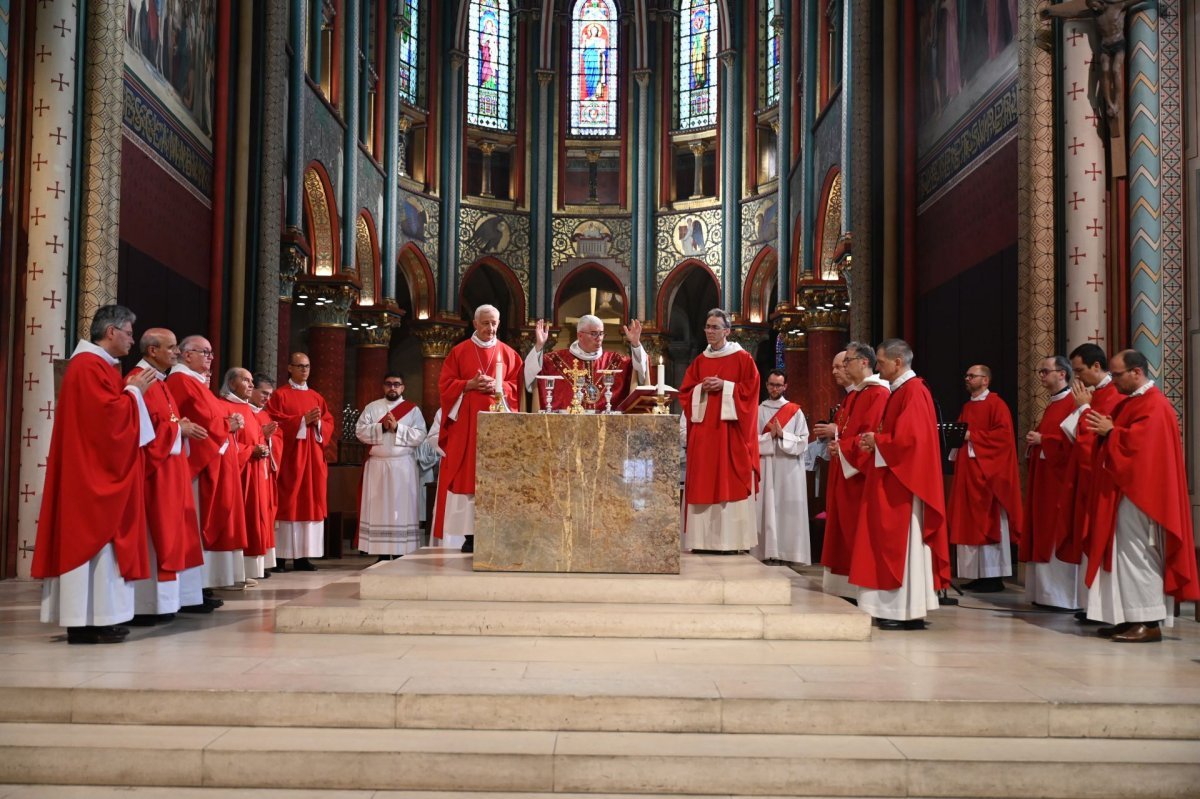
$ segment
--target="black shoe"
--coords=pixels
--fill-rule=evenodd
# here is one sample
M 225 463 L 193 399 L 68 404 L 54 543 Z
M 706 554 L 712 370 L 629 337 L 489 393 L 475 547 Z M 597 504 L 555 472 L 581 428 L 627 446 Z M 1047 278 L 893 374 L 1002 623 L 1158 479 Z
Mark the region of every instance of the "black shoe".
M 907 620 L 875 619 L 877 626 L 882 630 L 925 630 L 925 621 L 922 619 Z
M 1003 579 L 999 577 L 991 577 L 989 578 L 980 578 L 969 582 L 961 588 L 972 593 L 996 593 L 1005 591 Z
M 207 596 L 204 596 L 204 604 L 210 607 L 214 610 L 221 607 L 225 604 L 224 600 L 219 599 Z
M 1081 610 L 1074 613 L 1074 618 L 1077 623 L 1084 625 L 1103 625 L 1103 622 L 1093 620 L 1088 618 L 1086 610 Z
M 294 562 L 294 571 L 317 571 L 318 569 L 316 565 L 312 563 L 308 558 L 297 558 Z
M 286 572 L 286 559 L 279 558 L 277 561 L 277 565 L 266 570 L 272 573 L 281 574 Z
M 848 597 L 840 597 L 852 605 L 858 607 L 858 601 L 856 598 Z
M 175 619 L 175 613 L 169 613 L 165 614 L 158 614 L 156 617 L 156 621 L 159 623 L 169 623 Z
M 1076 609 L 1072 608 L 1068 608 L 1035 602 L 1031 602 L 1032 606 L 1036 608 L 1050 612 L 1061 613 L 1076 613 Z
M 107 644 L 120 643 L 124 641 L 128 632 L 127 628 L 112 626 L 87 626 L 83 627 L 68 627 L 67 639 L 69 644 Z
M 214 606 L 207 604 L 207 602 L 201 602 L 203 603 L 192 605 L 182 606 L 178 612 L 192 614 L 210 614 L 215 610 Z
M 376 563 L 389 562 L 392 558 L 392 556 L 384 554 L 386 555 L 379 555 L 377 558 Z
M 463 544 L 461 548 L 461 552 L 466 553 L 473 553 L 474 548 L 473 545 L 473 535 L 467 535 Z
M 137 614 L 126 624 L 136 627 L 151 627 L 155 626 L 158 620 L 158 616 L 154 614 Z
M 264 572 L 262 576 L 255 579 L 263 580 L 269 579 L 273 570 L 274 569 L 264 569 Z

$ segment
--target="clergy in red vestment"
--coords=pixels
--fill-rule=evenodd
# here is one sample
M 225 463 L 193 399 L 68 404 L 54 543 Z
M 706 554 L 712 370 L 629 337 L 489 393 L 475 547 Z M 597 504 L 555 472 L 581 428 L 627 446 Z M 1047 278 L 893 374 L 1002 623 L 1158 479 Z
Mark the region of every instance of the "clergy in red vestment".
M 1086 538 L 1097 438 L 1088 428 L 1080 423 L 1083 416 L 1088 410 L 1094 410 L 1102 415 L 1109 415 L 1121 398 L 1108 372 L 1107 358 L 1103 350 L 1095 344 L 1087 343 L 1076 348 L 1069 355 L 1074 377 L 1071 388 L 1075 409 L 1062 424 L 1061 428 L 1073 444 L 1064 487 L 1068 498 L 1060 504 L 1056 522 L 1058 545 L 1057 556 L 1064 562 L 1081 564 L 1087 552 Z
M 1028 432 L 1026 438 L 1027 469 L 1025 530 L 1019 543 L 1019 559 L 1026 563 L 1025 582 L 1025 597 L 1036 606 L 1054 609 L 1074 610 L 1083 606 L 1084 600 L 1078 565 L 1061 561 L 1057 556 L 1058 541 L 1056 524 L 1060 503 L 1074 501 L 1066 486 L 1067 472 L 1073 445 L 1060 426 L 1076 408 L 1068 383 L 1071 367 L 1070 361 L 1062 355 L 1044 358 L 1037 371 L 1038 379 L 1049 395 L 1049 402 L 1036 429 Z
M 963 407 L 957 421 L 967 425 L 964 445 L 952 452 L 950 457 L 955 463 L 955 475 L 948 505 L 949 541 L 957 546 L 958 577 L 972 580 L 963 587 L 968 591 L 988 593 L 1004 591 L 1003 578 L 1012 574 L 1011 541 L 1020 541 L 1024 525 L 1014 426 L 1009 408 L 999 396 L 990 390 L 991 369 L 977 363 L 967 369 L 964 380 L 970 399 Z
M 454 546 L 461 541 L 462 552 L 473 552 L 476 458 L 477 414 L 489 410 L 499 392 L 508 411 L 517 410 L 519 378 L 522 362 L 518 353 L 496 337 L 501 318 L 498 309 L 490 305 L 481 305 L 476 309 L 473 322 L 475 331 L 471 338 L 456 345 L 445 359 L 439 379 L 440 405 L 443 417 L 437 444 L 444 453 L 439 474 L 432 539 L 438 539 L 442 547 Z
M 708 312 L 703 330 L 709 345 L 688 367 L 678 394 L 687 416 L 687 467 L 685 481 L 685 550 L 730 553 L 752 549 L 758 541 L 754 497 L 758 489 L 760 467 L 758 417 L 759 374 L 753 359 L 738 343 L 727 341 L 731 326 L 728 315 L 719 308 Z
M 207 437 L 189 440 L 189 460 L 199 515 L 205 562 L 205 587 L 232 587 L 245 581 L 243 550 L 246 545 L 245 512 L 241 497 L 239 455 L 232 436 L 240 427 L 240 422 L 209 389 L 209 374 L 213 357 L 211 345 L 207 339 L 192 335 L 181 341 L 181 362 L 172 368 L 166 382 L 182 414 L 205 429 Z M 183 607 L 189 612 L 204 612 L 201 608 Z M 202 607 L 216 606 L 214 602 L 206 601 Z
M 603 411 L 607 407 L 603 371 L 610 370 L 618 373 L 613 376 L 611 407 L 615 409 L 635 386 L 649 384 L 648 358 L 640 343 L 642 325 L 637 319 L 622 329 L 630 345 L 631 356 L 603 350 L 604 324 L 598 317 L 588 314 L 580 317 L 577 323 L 577 340 L 567 348 L 544 355 L 543 351 L 549 338 L 550 326 L 543 320 L 538 320 L 535 327 L 535 342 L 524 362 L 525 390 L 534 392 L 539 403 L 544 403 L 544 390 L 537 379 L 539 375 L 562 378 L 565 368 L 584 371 L 581 403 L 586 410 Z M 571 405 L 575 390 L 571 379 L 553 380 L 552 411 L 565 411 Z
M 856 600 L 858 589 L 848 581 L 855 533 L 868 471 L 873 469 L 874 455 L 858 446 L 863 433 L 877 431 L 890 390 L 887 383 L 875 374 L 876 356 L 874 348 L 866 343 L 854 341 L 841 353 L 844 375 L 850 389 L 838 414 L 837 430 L 830 445 L 831 457 L 827 490 L 825 533 L 822 548 L 822 563 L 825 567 L 823 590 L 828 593 Z
M 132 623 L 139 626 L 152 626 L 160 621 L 169 621 L 182 605 L 202 603 L 202 572 L 204 560 L 186 449 L 188 437 L 206 435 L 203 429 L 183 417 L 165 384 L 166 374 L 178 361 L 179 348 L 173 331 L 152 327 L 143 333 L 139 344 L 143 357 L 130 374 L 149 370 L 156 379 L 143 396 L 155 431 L 155 440 L 142 449 L 146 481 L 145 501 L 149 536 L 147 540 L 151 570 L 150 578 L 134 583 L 135 615 Z M 192 573 L 190 580 L 183 576 L 189 569 Z
M 282 428 L 284 445 L 279 468 L 275 539 L 277 558 L 276 572 L 283 572 L 286 559 L 294 558 L 294 570 L 316 571 L 309 558 L 322 556 L 324 547 L 324 521 L 327 515 L 327 474 L 326 449 L 333 447 L 334 419 L 323 397 L 307 385 L 311 370 L 310 360 L 305 353 L 297 352 L 289 357 L 289 382 L 273 393 L 266 407 L 268 413 Z
M 271 574 L 270 570 L 276 567 L 276 552 L 274 526 L 278 507 L 278 466 L 283 447 L 283 434 L 278 422 L 271 418 L 265 407 L 275 389 L 275 382 L 267 375 L 257 372 L 254 376 L 255 385 L 250 400 L 265 437 L 269 452 L 268 462 L 269 488 L 268 510 L 270 521 L 264 541 L 266 552 L 264 558 L 264 578 L 268 578 Z
M 240 478 L 245 512 L 247 543 L 243 553 L 247 579 L 258 579 L 264 577 L 265 559 L 269 539 L 273 540 L 272 529 L 274 521 L 270 506 L 271 497 L 269 457 L 270 449 L 254 408 L 249 402 L 254 383 L 252 374 L 244 368 L 234 367 L 226 372 L 221 398 L 231 415 L 241 416 L 242 426 L 232 437 L 238 450 L 241 467 Z
M 1186 478 L 1186 465 L 1175 408 L 1148 376 L 1149 364 L 1144 354 L 1128 349 L 1111 358 L 1111 376 L 1123 399 L 1108 416 L 1091 409 L 1085 416 L 1084 425 L 1100 439 L 1095 467 L 1087 558 L 1088 618 L 1108 624 L 1097 632 L 1117 643 L 1161 642 L 1161 623 L 1174 617 L 1164 596 L 1183 602 L 1200 600 L 1191 506 Z
M 868 473 L 855 538 L 849 580 L 860 588 L 859 607 L 872 615 L 882 629 L 923 629 L 926 614 L 938 606 L 936 590 L 950 585 L 950 573 L 939 438 L 932 398 L 923 380 L 911 369 L 913 354 L 906 341 L 890 338 L 879 345 L 876 353 L 880 376 L 890 382 L 890 393 L 877 431 L 861 434 L 859 447 L 874 454 L 874 468 Z
M 129 631 L 119 624 L 134 617 L 133 581 L 147 578 L 151 572 L 147 554 L 142 448 L 154 440 L 154 429 L 142 397 L 156 379 L 146 371 L 121 380 L 118 360 L 132 350 L 134 313 L 119 305 L 99 307 L 90 326 L 90 341 L 80 341 L 71 356 L 56 404 L 31 573 L 42 580 L 41 621 L 68 628 L 69 643 L 121 643 Z

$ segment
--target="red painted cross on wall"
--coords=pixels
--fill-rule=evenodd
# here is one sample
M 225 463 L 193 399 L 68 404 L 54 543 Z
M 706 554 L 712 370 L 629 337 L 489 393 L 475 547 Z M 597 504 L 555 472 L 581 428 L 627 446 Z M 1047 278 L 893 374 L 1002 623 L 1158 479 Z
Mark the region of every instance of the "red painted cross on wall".
M 25 380 L 21 382 L 25 383 L 26 389 L 28 391 L 32 391 L 34 385 L 40 385 L 40 380 L 35 377 L 33 372 L 30 372 Z
M 51 344 L 48 349 L 48 351 L 42 351 L 40 354 L 47 357 L 49 364 L 53 365 L 54 361 L 61 354 L 56 351 L 55 345 Z
M 31 317 L 30 322 L 26 325 L 29 335 L 32 336 L 37 329 L 41 329 L 43 326 L 40 324 L 36 323 L 36 317 Z
M 1067 149 L 1070 149 L 1073 156 L 1076 155 L 1078 150 L 1085 146 L 1085 143 L 1078 140 L 1078 138 L 1073 136 L 1073 140 L 1071 144 L 1067 145 Z
M 1073 81 L 1071 89 L 1065 92 L 1070 98 L 1073 101 L 1077 100 L 1078 95 L 1084 93 L 1086 89 L 1079 87 L 1077 82 Z
M 1082 34 L 1079 30 L 1075 30 L 1066 38 L 1071 47 L 1075 47 L 1078 40 L 1084 38 L 1084 34 Z
M 1092 224 L 1085 227 L 1092 233 L 1093 238 L 1099 238 L 1099 232 L 1105 228 L 1098 223 L 1098 219 L 1093 218 Z
M 1099 329 L 1094 329 L 1094 333 L 1088 337 L 1088 341 L 1092 343 L 1098 344 L 1106 339 L 1100 334 Z
M 1074 314 L 1074 320 L 1078 321 L 1080 314 L 1087 312 L 1087 307 L 1080 307 L 1079 303 L 1080 302 L 1076 301 L 1073 308 L 1070 309 L 1066 312 Z
M 1084 174 L 1091 176 L 1092 182 L 1096 182 L 1096 177 L 1102 173 L 1098 168 L 1095 162 L 1092 162 L 1089 170 L 1085 170 Z
M 38 412 L 45 413 L 47 421 L 51 421 L 53 416 L 54 407 L 52 402 L 49 400 L 47 400 L 45 406 L 38 409 Z
M 20 493 L 23 503 L 27 503 L 30 497 L 36 496 L 36 492 L 31 489 L 28 483 L 24 483 L 22 491 Z
M 1079 196 L 1077 192 L 1073 192 L 1072 198 L 1066 201 L 1072 205 L 1072 210 L 1077 211 L 1080 204 L 1086 202 L 1086 198 Z
M 1092 280 L 1087 281 L 1087 285 L 1092 286 L 1094 293 L 1098 293 L 1099 287 L 1105 284 L 1104 282 L 1098 280 L 1098 274 L 1093 273 Z
M 52 310 L 56 309 L 57 302 L 63 301 L 63 298 L 58 298 L 56 295 L 56 290 L 51 289 L 50 296 L 44 296 L 43 299 L 44 301 L 49 303 Z
M 1087 253 L 1080 251 L 1078 246 L 1075 246 L 1073 252 L 1067 256 L 1072 260 L 1072 265 L 1077 266 L 1080 260 L 1087 258 Z
M 36 434 L 33 434 L 31 428 L 27 428 L 26 433 L 21 437 L 25 442 L 25 447 L 27 448 L 31 447 L 31 442 L 36 440 L 40 437 Z

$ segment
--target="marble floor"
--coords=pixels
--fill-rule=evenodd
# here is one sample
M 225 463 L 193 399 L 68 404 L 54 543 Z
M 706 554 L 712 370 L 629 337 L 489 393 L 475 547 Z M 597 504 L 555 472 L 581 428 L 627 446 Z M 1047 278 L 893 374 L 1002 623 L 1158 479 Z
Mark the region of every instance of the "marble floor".
M 483 694 L 496 701 L 511 696 L 626 697 L 729 701 L 756 700 L 845 703 L 915 703 L 925 727 L 909 734 L 1079 738 L 1116 737 L 1172 739 L 1186 746 L 1183 762 L 1200 761 L 1194 742 L 1200 738 L 1200 629 L 1188 604 L 1161 644 L 1121 645 L 1100 639 L 1069 615 L 1034 611 L 1013 585 L 1003 594 L 965 596 L 960 606 L 938 609 L 926 631 L 874 631 L 869 641 L 610 639 L 528 637 L 276 634 L 273 619 L 276 607 L 338 580 L 356 580 L 373 559 L 354 557 L 320 563 L 320 572 L 279 574 L 244 592 L 221 592 L 226 605 L 211 616 L 181 616 L 169 624 L 134 631 L 122 645 L 68 646 L 60 630 L 38 623 L 39 585 L 32 582 L 0 581 L 0 721 L 166 724 L 230 724 L 207 706 L 188 707 L 187 692 L 225 690 L 271 700 L 246 706 L 267 726 L 395 727 L 396 706 L 380 708 L 374 697 Z M 182 703 L 174 715 L 128 721 L 109 705 L 55 707 L 56 696 L 89 691 L 159 691 Z M 0 799 L 38 797 L 221 797 L 248 794 L 245 790 L 140 788 L 114 793 L 106 789 L 0 785 Z M 734 715 L 718 720 L 712 732 L 752 732 L 879 735 L 866 716 L 845 730 L 775 728 L 761 712 L 741 730 Z M 1090 709 L 1144 704 L 1149 712 L 1131 720 L 1127 731 L 1100 730 Z M 422 794 L 367 791 L 261 792 L 262 796 L 418 797 Z M 817 571 L 780 568 L 798 591 L 817 590 Z M 981 728 L 972 716 L 980 707 L 996 709 Z M 681 722 L 681 732 L 705 730 L 703 719 Z M 278 701 L 280 693 L 303 696 L 303 706 Z M 337 697 L 336 706 L 319 707 L 322 693 Z M 938 703 L 950 709 L 943 717 L 926 711 Z M 447 726 L 444 714 L 426 726 Z M 470 729 L 489 729 L 486 717 Z

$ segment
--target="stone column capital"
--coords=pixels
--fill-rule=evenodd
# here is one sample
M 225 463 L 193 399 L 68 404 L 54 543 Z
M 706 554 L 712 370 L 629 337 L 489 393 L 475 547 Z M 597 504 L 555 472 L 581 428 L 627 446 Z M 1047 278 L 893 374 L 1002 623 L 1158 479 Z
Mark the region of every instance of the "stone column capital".
M 444 359 L 454 345 L 460 338 L 464 328 L 460 325 L 441 322 L 436 322 L 413 327 L 413 332 L 421 342 L 421 353 L 424 358 L 437 358 Z
M 358 288 L 351 283 L 340 281 L 321 281 L 310 280 L 297 283 L 295 304 L 297 308 L 306 307 L 310 309 L 311 327 L 348 327 L 350 307 L 358 300 Z
M 848 291 L 843 283 L 801 285 L 798 289 L 798 305 L 803 314 L 804 327 L 806 331 L 827 330 L 844 332 L 849 330 L 850 303 Z

